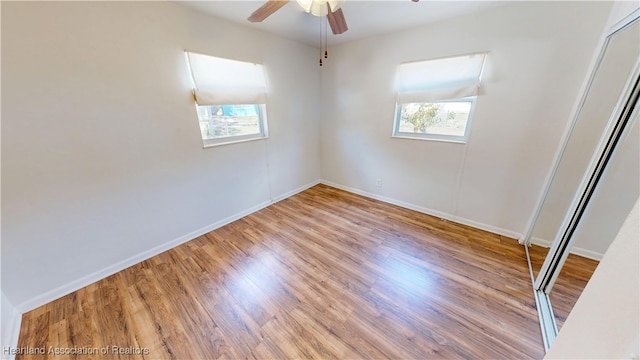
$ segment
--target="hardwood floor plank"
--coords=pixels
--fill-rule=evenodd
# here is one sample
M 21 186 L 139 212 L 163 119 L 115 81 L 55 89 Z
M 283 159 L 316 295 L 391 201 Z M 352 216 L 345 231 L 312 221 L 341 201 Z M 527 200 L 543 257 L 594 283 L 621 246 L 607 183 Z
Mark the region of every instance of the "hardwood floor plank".
M 282 351 L 278 345 L 268 336 L 264 336 L 261 342 L 248 357 L 250 359 L 260 360 L 261 359 L 282 359 L 291 358 L 286 353 Z
M 163 253 L 23 315 L 19 346 L 109 348 L 109 353 L 90 357 L 107 359 L 249 359 L 472 358 L 542 358 L 543 352 L 538 321 L 523 249 L 517 241 L 322 185 L 318 185 Z M 583 273 L 576 270 L 558 295 L 568 304 Z M 82 355 L 19 355 L 17 359 L 83 359 Z M 113 345 L 125 349 L 147 349 L 146 353 L 113 353 Z

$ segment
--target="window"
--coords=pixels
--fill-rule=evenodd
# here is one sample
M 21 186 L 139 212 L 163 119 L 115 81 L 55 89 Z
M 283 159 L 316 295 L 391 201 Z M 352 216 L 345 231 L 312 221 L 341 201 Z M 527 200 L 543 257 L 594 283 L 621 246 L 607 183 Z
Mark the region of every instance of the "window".
M 485 54 L 473 54 L 461 56 L 401 64 L 397 76 L 397 88 L 398 92 L 394 125 L 393 136 L 398 137 L 465 142 L 467 140 L 485 59 Z
M 262 65 L 226 59 L 189 52 L 187 52 L 187 59 L 192 76 L 197 113 L 203 142 L 205 147 L 263 138 L 267 138 L 266 99 L 266 82 Z

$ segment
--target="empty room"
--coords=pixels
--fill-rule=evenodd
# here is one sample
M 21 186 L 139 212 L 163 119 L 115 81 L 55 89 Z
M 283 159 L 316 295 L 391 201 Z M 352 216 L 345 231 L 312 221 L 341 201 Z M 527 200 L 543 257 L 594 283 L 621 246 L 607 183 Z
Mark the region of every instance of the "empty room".
M 1 239 L 1 359 L 451 359 L 636 358 L 640 352 L 640 265 L 638 200 L 640 192 L 640 7 L 637 1 L 600 1 L 267 0 L 254 1 L 1 1 Z

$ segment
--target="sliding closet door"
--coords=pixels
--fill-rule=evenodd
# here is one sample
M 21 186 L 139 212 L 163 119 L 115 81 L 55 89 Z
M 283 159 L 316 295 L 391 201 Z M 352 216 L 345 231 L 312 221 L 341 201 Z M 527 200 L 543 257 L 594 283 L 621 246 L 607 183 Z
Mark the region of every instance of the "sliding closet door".
M 552 177 L 530 232 L 531 236 L 524 241 L 529 244 L 537 236 L 555 234 L 547 255 L 541 266 L 532 268 L 535 278 L 534 290 L 546 349 L 551 344 L 558 332 L 552 304 L 554 297 L 559 301 L 561 294 L 555 295 L 552 288 L 562 272 L 564 262 L 572 251 L 596 258 L 605 253 L 638 197 L 640 180 L 640 156 L 638 123 L 640 88 L 640 12 L 626 24 L 622 25 L 607 37 L 593 74 Z

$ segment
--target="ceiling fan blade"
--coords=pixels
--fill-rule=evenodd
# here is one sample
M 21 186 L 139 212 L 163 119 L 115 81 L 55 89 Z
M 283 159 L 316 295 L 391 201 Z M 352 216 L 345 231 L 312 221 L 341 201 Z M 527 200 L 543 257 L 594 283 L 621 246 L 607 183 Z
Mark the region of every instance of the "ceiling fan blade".
M 288 3 L 288 0 L 269 0 L 263 5 L 251 14 L 247 19 L 251 22 L 261 22 L 271 15 L 279 9 Z
M 348 28 L 343 12 L 341 8 L 340 8 L 333 12 L 329 11 L 327 15 L 327 19 L 334 35 L 342 34 L 348 30 Z

